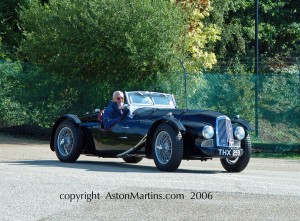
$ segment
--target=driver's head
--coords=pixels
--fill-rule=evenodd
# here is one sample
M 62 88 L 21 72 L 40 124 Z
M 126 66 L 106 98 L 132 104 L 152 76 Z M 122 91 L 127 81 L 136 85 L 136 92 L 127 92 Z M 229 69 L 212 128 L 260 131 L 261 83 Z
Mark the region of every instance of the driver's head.
M 124 102 L 124 96 L 123 92 L 119 91 L 115 91 L 113 94 L 113 102 L 116 102 L 120 108 L 123 104 Z

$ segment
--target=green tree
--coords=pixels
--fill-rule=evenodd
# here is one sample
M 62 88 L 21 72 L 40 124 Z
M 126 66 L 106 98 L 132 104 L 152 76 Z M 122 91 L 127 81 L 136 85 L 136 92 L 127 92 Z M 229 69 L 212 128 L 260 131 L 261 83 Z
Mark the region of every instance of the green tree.
M 182 46 L 183 54 L 187 56 L 183 58 L 185 60 L 186 68 L 191 72 L 197 73 L 202 71 L 204 68 L 211 69 L 213 65 L 217 62 L 215 54 L 213 50 L 212 44 L 219 40 L 220 40 L 220 30 L 218 26 L 212 23 L 205 23 L 205 18 L 209 17 L 211 11 L 210 0 L 170 0 L 183 8 L 187 14 L 188 17 L 187 24 L 188 29 L 187 30 L 182 37 L 181 48 Z
M 89 87 L 85 86 L 85 81 L 75 78 L 68 78 L 54 74 L 50 72 L 46 73 L 43 68 L 30 64 L 23 64 L 19 62 L 0 62 L 0 88 L 0 127 L 6 126 L 27 125 L 34 125 L 44 127 L 52 127 L 55 120 L 59 117 L 66 113 L 72 113 L 81 115 L 87 111 L 93 110 L 93 108 L 99 107 L 99 95 L 97 91 L 94 91 L 97 83 L 89 82 Z
M 251 0 L 239 0 L 235 1 L 225 0 L 214 0 L 212 4 L 213 9 L 209 18 L 211 22 L 215 23 L 222 28 L 221 41 L 217 42 L 215 49 L 219 63 L 216 67 L 218 72 L 227 72 L 233 69 L 248 72 L 253 72 L 254 64 L 255 42 L 255 1 Z M 276 1 L 266 0 L 259 0 L 259 51 L 261 60 L 268 58 L 272 58 L 280 56 L 295 56 L 295 51 L 299 56 L 300 34 L 300 23 L 298 18 L 300 17 L 300 2 L 291 0 L 280 0 Z M 262 65 L 260 68 L 264 68 Z
M 114 1 L 106 0 L 92 0 L 88 1 L 74 0 L 53 0 L 48 4 L 41 5 L 38 1 L 33 1 L 28 9 L 24 8 L 21 12 L 22 26 L 24 30 L 25 39 L 22 43 L 20 50 L 24 58 L 34 63 L 43 65 L 59 73 L 80 78 L 96 79 L 109 85 L 120 82 L 128 81 L 128 87 L 133 87 L 143 82 L 155 82 L 157 75 L 170 73 L 178 63 L 178 53 L 175 46 L 184 28 L 185 17 L 179 8 L 167 1 L 151 0 L 140 1 L 136 0 L 131 1 L 119 0 Z
M 31 1 L 29 7 L 23 7 L 20 13 L 22 30 L 25 37 L 20 48 L 20 58 L 31 63 L 30 65 L 22 65 L 18 63 L 5 63 L 1 66 L 3 73 L 0 80 L 5 87 L 0 96 L 0 101 L 3 105 L 0 118 L 3 125 L 35 124 L 45 127 L 50 127 L 55 119 L 65 113 L 81 114 L 92 110 L 97 107 L 103 108 L 111 98 L 111 92 L 116 89 L 127 90 L 137 89 L 142 90 L 165 90 L 159 80 L 166 79 L 179 65 L 178 39 L 185 30 L 186 14 L 179 8 L 167 1 L 132 1 L 118 0 L 114 1 L 104 0 L 100 1 L 96 0 L 87 1 L 73 0 L 50 1 L 42 4 L 37 0 Z M 14 109 L 20 110 L 22 114 L 18 114 Z
M 0 3 L 0 38 L 2 38 L 3 46 L 3 51 L 5 50 L 6 54 L 8 54 L 10 58 L 11 57 L 15 57 L 15 53 L 16 53 L 22 38 L 22 31 L 18 25 L 19 20 L 19 16 L 18 11 L 20 7 L 21 6 L 25 7 L 29 4 L 29 0 L 1 0 Z

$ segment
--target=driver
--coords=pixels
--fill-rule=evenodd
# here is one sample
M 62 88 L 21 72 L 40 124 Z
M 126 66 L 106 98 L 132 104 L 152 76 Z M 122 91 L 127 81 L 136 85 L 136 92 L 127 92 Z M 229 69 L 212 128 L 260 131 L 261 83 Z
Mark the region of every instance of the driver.
M 108 106 L 105 110 L 103 117 L 103 128 L 107 130 L 111 128 L 115 125 L 122 120 L 122 119 L 127 113 L 122 108 L 122 107 L 124 103 L 124 96 L 123 92 L 119 91 L 115 91 L 113 94 L 112 100 L 110 101 Z

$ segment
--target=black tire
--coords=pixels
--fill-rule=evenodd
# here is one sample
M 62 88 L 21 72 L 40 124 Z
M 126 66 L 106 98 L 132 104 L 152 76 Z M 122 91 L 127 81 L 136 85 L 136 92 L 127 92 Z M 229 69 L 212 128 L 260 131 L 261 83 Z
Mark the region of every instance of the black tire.
M 161 123 L 156 129 L 154 133 L 152 144 L 152 152 L 153 158 L 157 168 L 162 171 L 170 171 L 168 172 L 174 171 L 178 168 L 181 162 L 183 155 L 183 142 L 181 132 L 167 123 Z
M 251 150 L 251 140 L 249 135 L 247 135 L 241 142 L 241 147 L 244 151 L 243 155 L 241 157 L 230 159 L 232 158 L 229 158 L 221 159 L 221 163 L 224 169 L 230 172 L 240 172 L 244 170 L 247 166 L 250 160 Z
M 123 160 L 127 163 L 134 163 L 135 164 L 140 162 L 143 158 L 142 157 L 130 156 L 128 157 L 124 157 Z
M 63 162 L 74 162 L 78 159 L 80 155 L 82 150 L 83 136 L 80 127 L 75 125 L 70 121 L 68 120 L 63 120 L 56 129 L 54 142 L 55 150 L 56 154 L 59 160 Z

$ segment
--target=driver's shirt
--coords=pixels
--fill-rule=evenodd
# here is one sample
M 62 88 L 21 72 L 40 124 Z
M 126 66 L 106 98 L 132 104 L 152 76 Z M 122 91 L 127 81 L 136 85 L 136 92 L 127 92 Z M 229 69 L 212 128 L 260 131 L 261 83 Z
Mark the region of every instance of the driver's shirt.
M 103 117 L 103 123 L 104 129 L 108 130 L 109 129 L 111 128 L 119 122 L 121 121 L 123 114 L 123 113 L 122 109 L 119 109 L 117 103 L 112 101 L 110 101 L 109 105 L 105 110 Z

